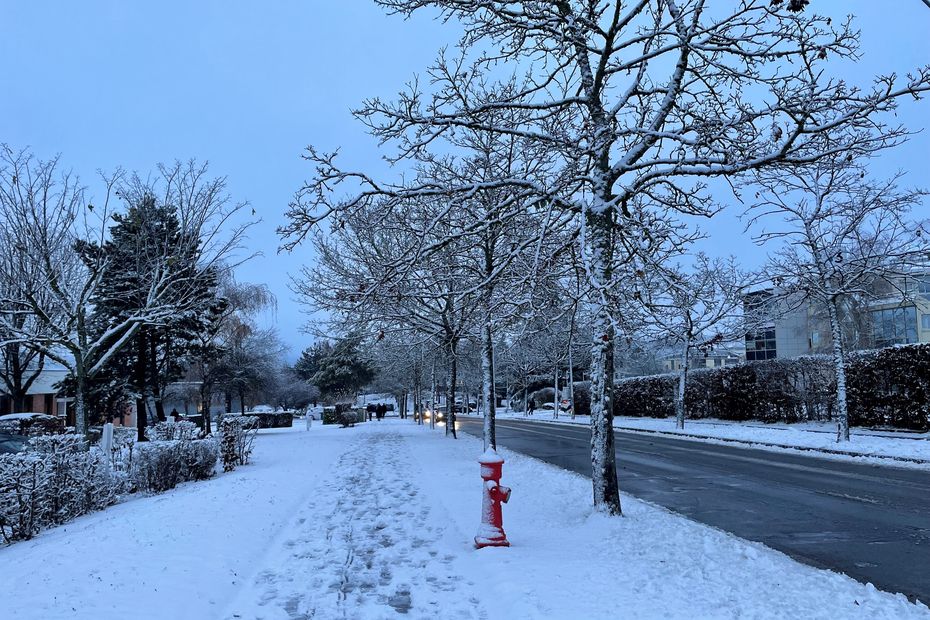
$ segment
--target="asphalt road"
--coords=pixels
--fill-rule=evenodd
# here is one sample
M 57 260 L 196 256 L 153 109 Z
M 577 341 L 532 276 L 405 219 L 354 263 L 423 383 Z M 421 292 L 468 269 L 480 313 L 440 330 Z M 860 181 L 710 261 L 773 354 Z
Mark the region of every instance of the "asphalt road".
M 779 550 L 808 565 L 836 570 L 887 591 L 900 592 L 930 604 L 930 474 L 924 471 L 847 463 L 810 457 L 619 431 L 616 435 L 620 490 L 663 506 L 688 517 Z M 497 444 L 590 477 L 590 433 L 587 427 L 544 424 L 514 420 L 497 420 Z M 481 436 L 481 418 L 459 415 L 459 429 Z

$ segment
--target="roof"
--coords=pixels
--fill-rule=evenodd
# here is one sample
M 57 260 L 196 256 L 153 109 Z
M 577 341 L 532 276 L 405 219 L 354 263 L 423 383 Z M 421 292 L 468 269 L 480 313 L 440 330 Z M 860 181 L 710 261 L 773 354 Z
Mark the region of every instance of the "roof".
M 67 370 L 60 368 L 45 368 L 39 375 L 27 391 L 27 395 L 57 394 L 59 390 L 57 390 L 54 386 L 66 378 L 69 374 Z M 0 384 L 0 393 L 7 393 L 2 384 Z

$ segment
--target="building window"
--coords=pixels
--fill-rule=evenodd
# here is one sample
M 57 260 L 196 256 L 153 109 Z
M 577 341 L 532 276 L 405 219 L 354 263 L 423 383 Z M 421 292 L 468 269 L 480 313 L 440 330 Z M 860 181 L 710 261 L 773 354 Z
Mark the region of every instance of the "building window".
M 917 279 L 917 284 L 918 292 L 920 296 L 926 299 L 930 299 L 930 278 L 925 277 Z
M 776 341 L 774 329 L 770 329 L 763 332 L 752 334 L 747 334 L 746 339 L 746 357 L 747 361 L 757 361 L 776 358 Z
M 917 315 L 915 306 L 901 307 L 871 311 L 874 342 L 876 347 L 885 347 L 897 344 L 918 343 L 917 332 Z
M 930 314 L 922 314 L 921 319 L 921 325 L 922 329 L 926 330 L 930 330 Z

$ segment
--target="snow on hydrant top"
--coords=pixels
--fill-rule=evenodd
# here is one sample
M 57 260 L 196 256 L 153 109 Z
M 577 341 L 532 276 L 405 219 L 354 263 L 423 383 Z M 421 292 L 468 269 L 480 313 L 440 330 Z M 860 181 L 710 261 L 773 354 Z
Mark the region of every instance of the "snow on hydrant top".
M 504 459 L 492 448 L 488 447 L 485 451 L 479 458 L 478 461 L 481 464 L 488 464 L 503 463 Z

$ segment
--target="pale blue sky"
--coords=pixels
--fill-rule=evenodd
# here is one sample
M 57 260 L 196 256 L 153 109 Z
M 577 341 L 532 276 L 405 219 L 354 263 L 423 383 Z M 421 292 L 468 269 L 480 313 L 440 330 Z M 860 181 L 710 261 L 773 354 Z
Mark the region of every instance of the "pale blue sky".
M 420 17 L 410 21 L 385 16 L 370 0 L 168 1 L 92 0 L 0 0 L 0 140 L 16 147 L 30 146 L 40 158 L 57 154 L 90 185 L 97 169 L 151 170 L 157 162 L 193 157 L 210 161 L 213 174 L 228 176 L 232 197 L 250 201 L 264 220 L 251 234 L 251 243 L 266 254 L 239 269 L 240 280 L 267 283 L 279 298 L 276 325 L 295 356 L 312 338 L 298 332 L 304 319 L 287 289 L 288 275 L 307 259 L 307 250 L 279 256 L 274 231 L 291 196 L 311 171 L 299 156 L 310 142 L 326 150 L 342 147 L 346 163 L 383 170 L 376 145 L 348 113 L 367 96 L 390 96 L 433 59 L 436 49 L 456 36 L 455 27 Z M 858 65 L 838 68 L 856 82 L 877 73 L 904 72 L 930 60 L 930 11 L 918 0 L 813 0 L 814 9 L 838 18 L 852 11 L 862 32 L 864 58 Z M 910 170 L 909 182 L 930 187 L 930 136 L 924 133 L 880 162 L 881 171 Z M 725 214 L 708 227 L 715 241 L 708 247 L 749 257 L 758 255 L 731 214 Z M 930 101 L 904 105 L 899 118 L 914 130 L 930 127 Z

